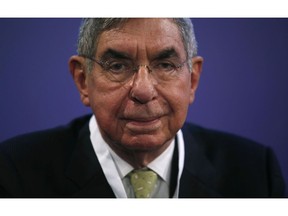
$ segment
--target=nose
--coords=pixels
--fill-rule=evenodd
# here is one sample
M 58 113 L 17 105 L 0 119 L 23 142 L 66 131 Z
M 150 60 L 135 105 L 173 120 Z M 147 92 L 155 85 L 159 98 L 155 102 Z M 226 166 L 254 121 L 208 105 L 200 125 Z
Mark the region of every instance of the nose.
M 140 65 L 138 71 L 135 75 L 133 79 L 131 84 L 130 97 L 135 102 L 143 104 L 147 103 L 152 100 L 157 96 L 157 93 L 155 87 L 155 81 L 150 74 L 151 72 L 148 66 L 144 65 Z

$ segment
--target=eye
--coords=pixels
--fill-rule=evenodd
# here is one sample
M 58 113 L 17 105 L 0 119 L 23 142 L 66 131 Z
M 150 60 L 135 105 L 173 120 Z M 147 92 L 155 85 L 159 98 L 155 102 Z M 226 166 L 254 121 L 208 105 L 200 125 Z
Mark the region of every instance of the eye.
M 153 64 L 153 69 L 151 70 L 155 69 L 154 70 L 166 72 L 170 72 L 176 70 L 176 67 L 174 63 L 168 62 L 160 62 L 158 63 L 154 65 Z
M 114 73 L 121 73 L 127 71 L 127 70 L 129 67 L 128 65 L 123 62 L 106 62 L 105 65 L 106 67 L 104 68 L 108 71 L 110 71 Z

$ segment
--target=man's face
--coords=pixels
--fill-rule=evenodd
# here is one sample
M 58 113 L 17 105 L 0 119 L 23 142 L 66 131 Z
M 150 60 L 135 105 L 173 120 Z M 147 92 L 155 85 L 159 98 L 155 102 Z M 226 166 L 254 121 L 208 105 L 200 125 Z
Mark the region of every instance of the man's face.
M 151 151 L 159 149 L 168 144 L 182 126 L 185 120 L 189 104 L 193 102 L 195 92 L 198 82 L 201 67 L 202 59 L 193 63 L 193 73 L 189 72 L 188 64 L 184 64 L 183 67 L 177 69 L 177 73 L 167 76 L 163 79 L 155 76 L 144 67 L 140 67 L 138 71 L 130 78 L 121 82 L 117 82 L 107 75 L 101 66 L 95 63 L 93 71 L 86 77 L 87 91 L 87 96 L 85 104 L 91 106 L 97 120 L 101 133 L 105 140 L 110 146 L 122 149 Z M 103 32 L 100 36 L 96 54 L 93 58 L 105 61 L 117 61 L 123 58 L 138 65 L 150 65 L 156 61 L 184 63 L 187 59 L 183 43 L 177 27 L 172 20 L 166 19 L 131 19 L 119 29 L 114 29 Z

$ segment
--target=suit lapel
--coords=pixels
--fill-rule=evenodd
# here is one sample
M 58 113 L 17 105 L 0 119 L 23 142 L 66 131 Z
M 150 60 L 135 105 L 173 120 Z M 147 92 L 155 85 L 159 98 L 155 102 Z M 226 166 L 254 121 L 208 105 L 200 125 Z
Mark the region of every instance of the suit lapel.
M 185 158 L 184 167 L 180 182 L 179 197 L 185 198 L 200 197 L 222 197 L 217 191 L 217 187 L 219 179 L 220 179 L 216 171 L 206 156 L 204 151 L 201 145 L 204 142 L 201 138 L 201 136 L 194 135 L 193 128 L 189 128 L 185 125 L 182 130 L 183 131 L 185 147 Z
M 68 164 L 66 171 L 66 176 L 76 184 L 78 188 L 72 196 L 77 197 L 114 198 L 115 196 L 110 186 L 107 181 L 97 158 L 92 145 L 90 138 L 89 124 L 88 123 L 80 130 L 78 141 L 72 153 L 71 161 Z

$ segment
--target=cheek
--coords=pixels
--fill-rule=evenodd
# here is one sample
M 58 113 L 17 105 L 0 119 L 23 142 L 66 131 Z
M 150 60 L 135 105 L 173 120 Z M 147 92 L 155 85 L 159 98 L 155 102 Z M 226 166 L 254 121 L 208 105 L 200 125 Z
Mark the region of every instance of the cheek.
M 191 100 L 191 85 L 189 81 L 188 80 L 188 76 L 187 78 L 186 76 L 176 82 L 175 82 L 166 87 L 164 87 L 161 91 L 165 98 L 169 103 L 172 110 L 176 113 L 182 112 L 187 110 Z
M 174 107 L 173 105 L 174 113 L 174 120 L 173 124 L 177 125 L 178 127 L 182 127 L 186 119 L 187 114 L 189 105 L 189 100 L 187 100 L 187 96 L 183 96 L 184 95 L 177 97 L 177 98 L 174 102 Z
M 90 101 L 91 107 L 95 115 L 100 118 L 115 118 L 115 117 L 119 111 L 122 103 L 121 97 L 117 96 L 117 94 L 110 95 L 102 94 L 98 92 L 94 92 L 94 94 L 91 94 L 90 97 Z
M 190 102 L 190 83 L 186 81 L 188 80 L 183 79 L 178 82 L 175 82 L 167 88 L 165 87 L 161 90 L 161 94 L 169 107 L 171 111 L 170 115 L 168 119 L 168 126 L 172 131 L 180 129 L 183 125 L 186 119 L 187 114 Z
M 121 108 L 123 102 L 126 94 L 125 89 L 122 88 L 111 86 L 108 87 L 107 82 L 101 82 L 101 79 L 94 79 L 90 81 L 88 90 L 89 94 L 89 99 L 91 107 L 95 115 L 99 118 L 103 118 L 108 120 L 111 119 L 115 118 L 115 117 Z M 95 81 L 95 80 L 99 80 L 100 81 Z

